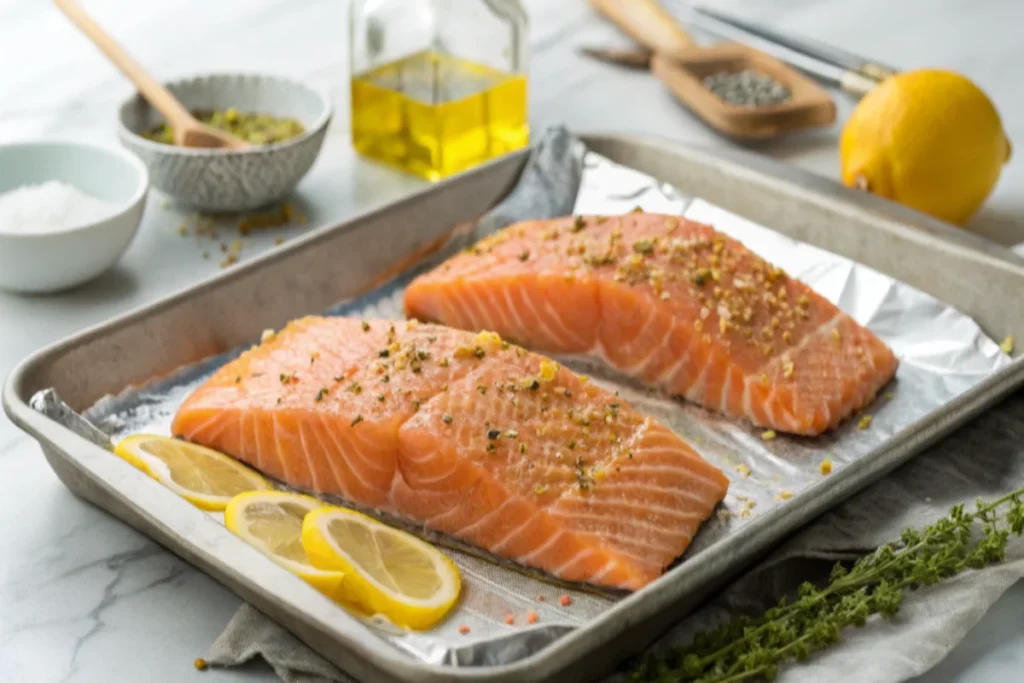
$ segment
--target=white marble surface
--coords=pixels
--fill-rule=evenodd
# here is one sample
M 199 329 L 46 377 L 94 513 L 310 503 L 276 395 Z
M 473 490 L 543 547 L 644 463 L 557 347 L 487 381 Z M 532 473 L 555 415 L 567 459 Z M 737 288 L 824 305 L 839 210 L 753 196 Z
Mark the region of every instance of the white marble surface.
M 262 665 L 231 672 L 196 673 L 191 662 L 206 649 L 237 607 L 238 599 L 211 580 L 100 511 L 72 497 L 49 470 L 36 445 L 0 417 L 0 471 L 4 485 L 0 500 L 0 681 L 271 681 L 275 676 Z M 88 9 L 161 78 L 212 70 L 265 70 L 303 76 L 331 90 L 338 110 L 334 128 L 320 161 L 298 190 L 313 226 L 335 220 L 402 195 L 420 183 L 353 157 L 348 142 L 345 1 L 228 0 L 139 3 L 122 0 L 85 0 Z M 1024 140 L 1024 82 L 1017 73 L 1024 57 L 1019 31 L 1024 22 L 1024 4 L 1016 0 L 720 0 L 722 5 L 902 67 L 945 66 L 965 71 L 995 98 L 1012 140 Z M 50 4 L 36 0 L 0 0 L 0 142 L 38 136 L 89 137 L 112 143 L 115 106 L 132 90 Z M 580 0 L 528 0 L 532 18 L 531 116 L 536 129 L 562 122 L 578 130 L 645 132 L 711 145 L 727 145 L 675 104 L 656 82 L 646 76 L 584 61 L 573 53 L 575 45 L 622 40 Z M 176 234 L 184 212 L 153 196 L 139 236 L 117 269 L 76 292 L 47 297 L 22 297 L 0 293 L 0 377 L 35 348 L 218 273 L 216 259 L 202 260 L 203 248 Z M 1024 586 L 1009 592 L 962 644 L 920 681 L 1016 681 L 1024 661 Z M 970 228 L 1006 245 L 1024 241 L 1024 163 L 1009 166 L 998 189 Z M 836 175 L 836 127 L 757 146 L 765 154 L 832 176 Z M 242 258 L 271 247 L 271 235 L 247 241 Z M 852 104 L 839 97 L 841 117 Z

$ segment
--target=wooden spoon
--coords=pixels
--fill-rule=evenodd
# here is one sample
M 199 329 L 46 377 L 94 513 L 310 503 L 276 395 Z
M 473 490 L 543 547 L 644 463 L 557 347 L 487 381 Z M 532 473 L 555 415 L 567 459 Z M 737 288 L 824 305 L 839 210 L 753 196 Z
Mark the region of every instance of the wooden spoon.
M 734 43 L 722 43 L 710 46 L 697 45 L 675 19 L 654 0 L 590 0 L 592 5 L 609 18 L 651 53 L 649 68 L 678 99 L 708 124 L 723 134 L 740 139 L 764 139 L 797 129 L 831 124 L 836 119 L 836 107 L 829 93 L 815 82 L 778 60 L 748 46 Z M 704 77 L 723 72 L 737 72 L 751 70 L 768 76 L 790 90 L 790 98 L 778 104 L 763 106 L 747 106 L 730 104 L 711 92 L 703 83 Z M 647 53 L 639 51 L 633 59 L 605 51 L 588 50 L 589 55 L 621 64 L 641 65 Z
M 239 150 L 250 147 L 249 143 L 235 136 L 198 121 L 175 97 L 171 92 L 149 74 L 122 49 L 108 34 L 85 13 L 75 0 L 53 0 L 56 4 L 71 20 L 135 85 L 148 102 L 163 115 L 173 130 L 175 145 L 198 148 L 221 148 Z

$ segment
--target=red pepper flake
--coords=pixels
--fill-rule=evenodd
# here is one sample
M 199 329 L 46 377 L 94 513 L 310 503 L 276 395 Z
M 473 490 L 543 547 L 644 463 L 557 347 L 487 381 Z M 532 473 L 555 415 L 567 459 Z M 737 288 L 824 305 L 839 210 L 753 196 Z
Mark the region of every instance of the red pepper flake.
M 538 595 L 537 598 L 538 601 L 542 602 L 545 600 L 545 596 L 543 595 Z
M 537 623 L 538 617 L 537 613 L 530 609 L 527 613 L 527 621 L 529 624 L 533 624 Z
M 514 615 L 512 614 L 507 614 L 505 618 L 505 623 L 508 625 L 513 625 L 514 623 Z
M 563 594 L 559 599 L 560 605 L 564 607 L 565 606 L 569 606 L 572 602 L 571 597 L 567 594 Z
M 458 630 L 460 634 L 465 635 L 469 633 L 470 631 L 470 627 L 466 625 L 462 625 L 460 626 L 459 626 Z

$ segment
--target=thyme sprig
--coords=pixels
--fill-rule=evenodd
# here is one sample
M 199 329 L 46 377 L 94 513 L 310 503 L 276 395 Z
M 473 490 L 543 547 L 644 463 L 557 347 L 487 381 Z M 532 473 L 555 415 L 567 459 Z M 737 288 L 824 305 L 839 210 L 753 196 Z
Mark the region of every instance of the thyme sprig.
M 691 644 L 647 656 L 631 671 L 631 683 L 728 683 L 775 678 L 781 664 L 803 660 L 840 640 L 842 628 L 865 625 L 872 615 L 891 620 L 901 609 L 905 589 L 913 590 L 948 579 L 967 569 L 978 569 L 1003 561 L 1009 537 L 1024 533 L 1024 487 L 987 503 L 979 499 L 973 512 L 966 511 L 963 504 L 952 507 L 949 515 L 923 530 L 905 529 L 898 541 L 885 545 L 848 567 L 840 563 L 832 569 L 827 586 L 820 587 L 804 582 L 792 601 L 784 599 L 759 617 L 738 616 L 718 628 L 697 635 Z

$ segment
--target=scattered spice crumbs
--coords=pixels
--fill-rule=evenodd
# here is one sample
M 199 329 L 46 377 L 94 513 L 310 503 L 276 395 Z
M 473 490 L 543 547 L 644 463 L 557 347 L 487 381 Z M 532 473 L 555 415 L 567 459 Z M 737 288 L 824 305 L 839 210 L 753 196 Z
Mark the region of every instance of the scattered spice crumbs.
M 871 415 L 863 415 L 860 419 L 858 423 L 858 428 L 862 430 L 868 429 L 871 424 L 873 419 Z
M 541 602 L 545 601 L 545 596 L 543 595 L 538 595 L 537 600 Z
M 745 477 L 749 477 L 751 470 L 747 465 L 743 464 L 738 464 L 735 469 L 738 473 Z
M 536 612 L 530 609 L 527 613 L 527 622 L 530 624 L 535 624 L 538 620 L 538 616 Z
M 761 433 L 761 439 L 764 441 L 769 441 L 774 439 L 777 437 L 777 433 L 773 430 L 768 429 Z
M 569 606 L 572 602 L 571 596 L 567 594 L 563 594 L 559 599 L 560 606 Z
M 463 635 L 470 633 L 470 627 L 466 625 L 462 625 L 458 627 L 458 632 Z
M 791 499 L 793 495 L 791 491 L 787 490 L 782 490 L 776 495 L 776 500 L 786 500 Z
M 829 459 L 825 459 L 827 460 L 822 461 L 820 467 L 820 471 L 822 475 L 827 475 L 831 473 L 832 469 L 832 461 Z
M 1012 353 L 1014 349 L 1015 340 L 1013 335 L 1009 335 L 1000 343 L 1000 349 L 1008 355 Z
M 200 657 L 194 660 L 194 666 L 196 670 L 203 671 L 208 668 L 208 664 L 205 659 Z

